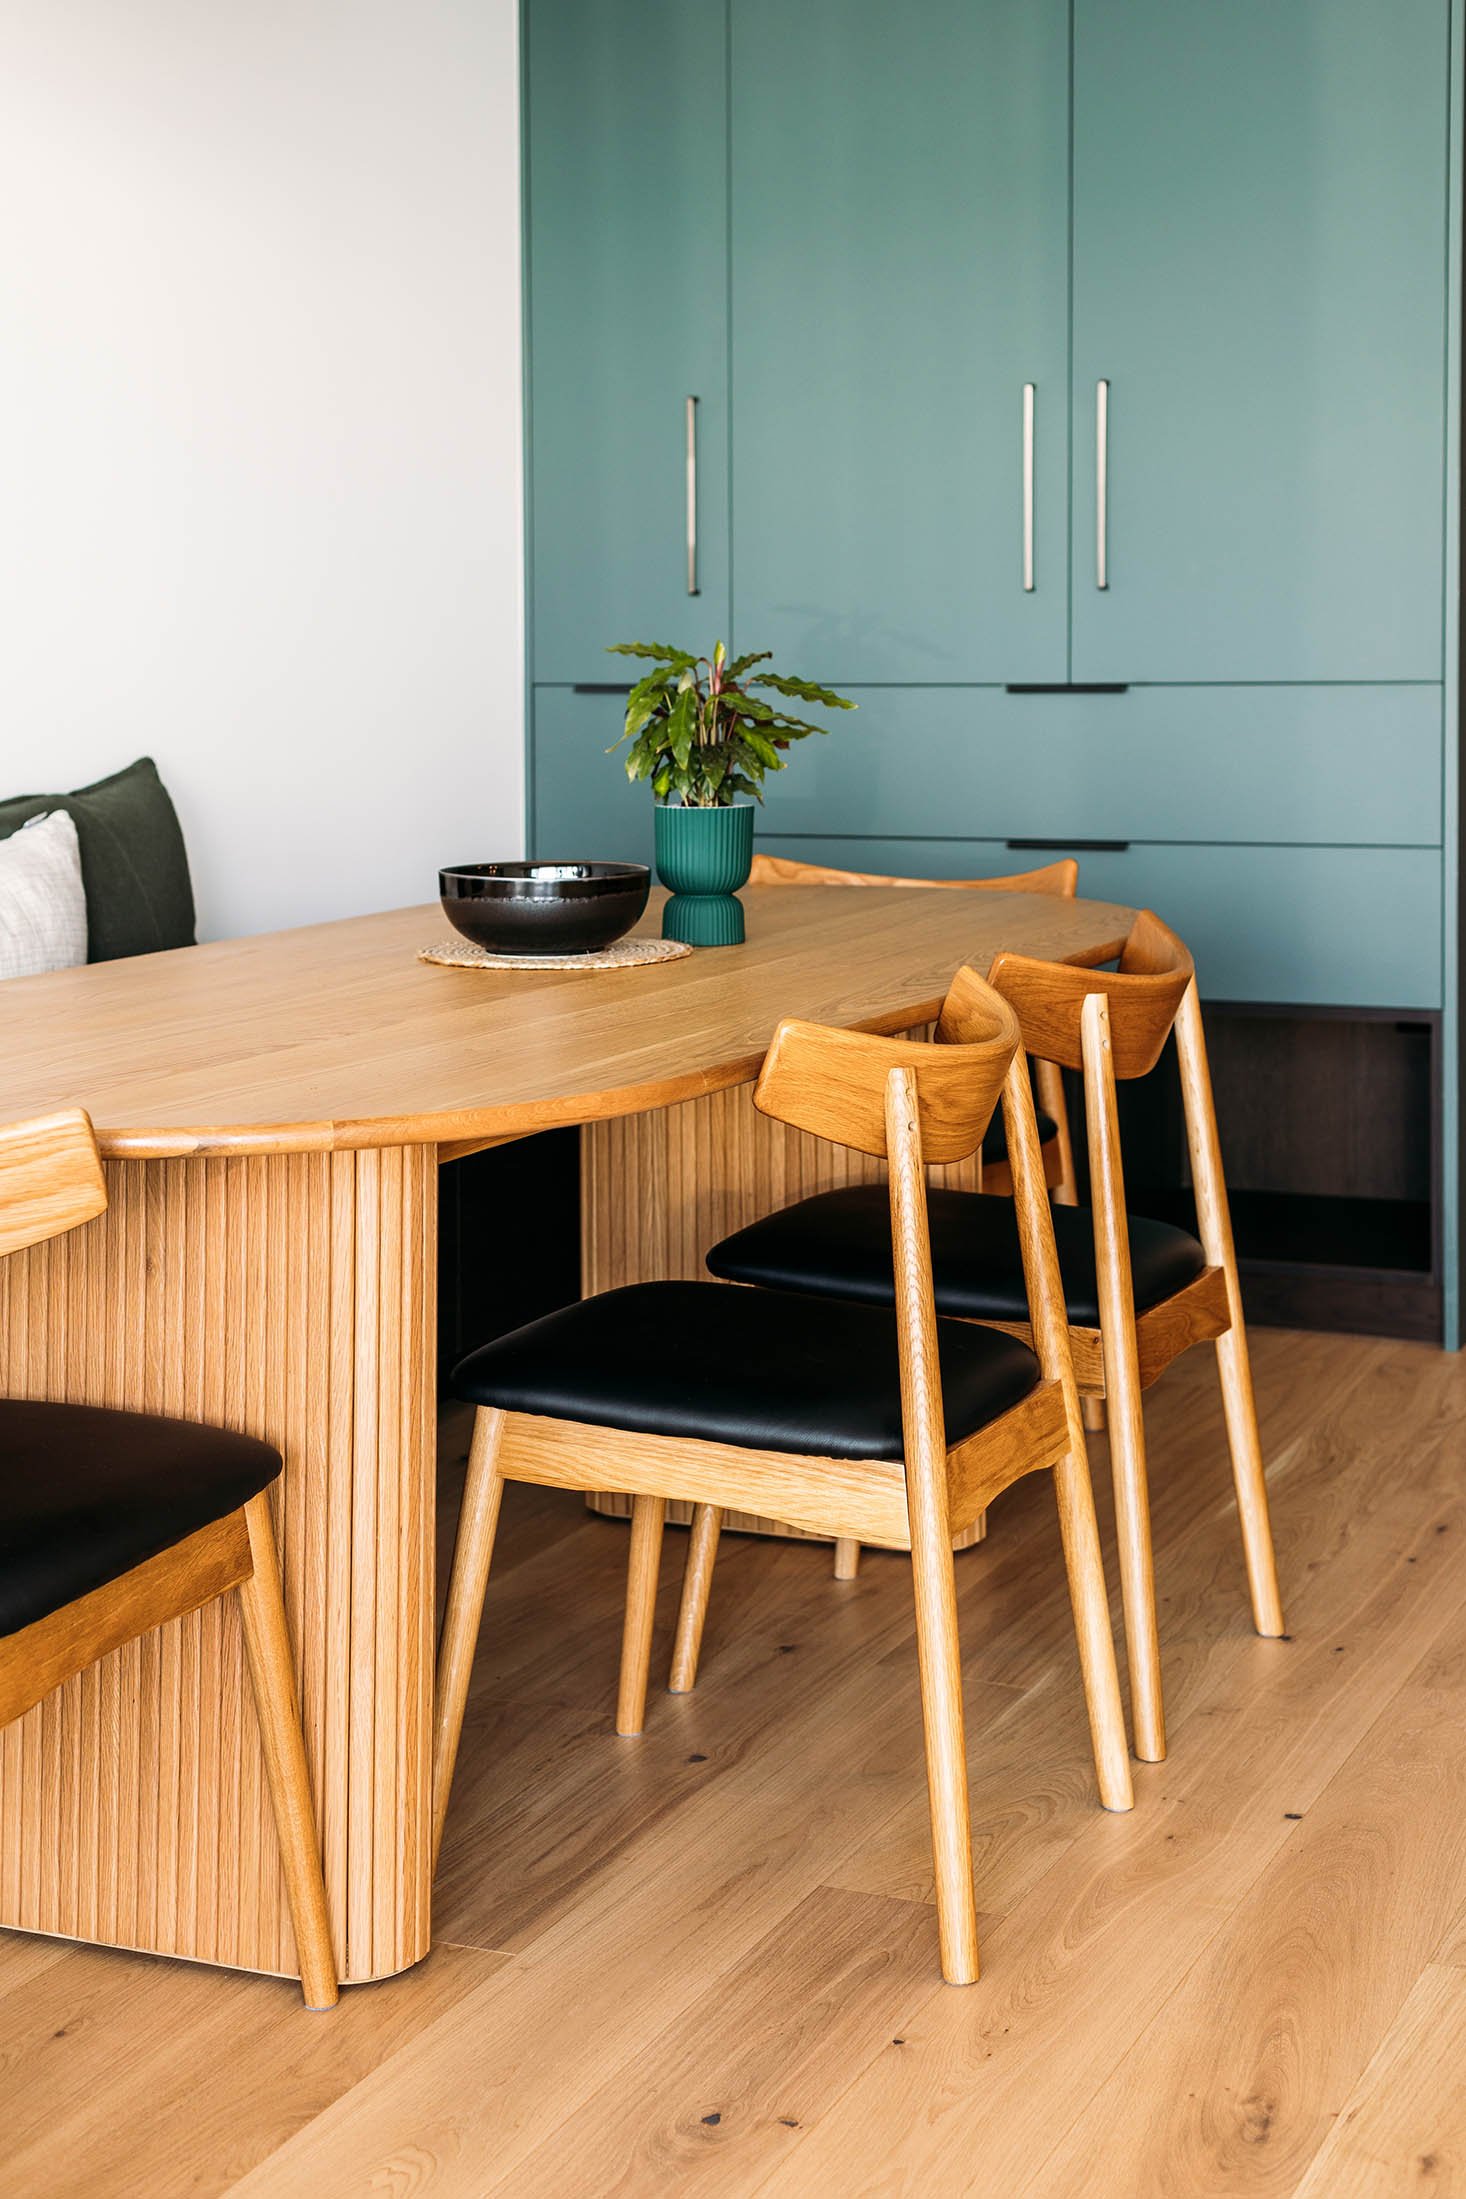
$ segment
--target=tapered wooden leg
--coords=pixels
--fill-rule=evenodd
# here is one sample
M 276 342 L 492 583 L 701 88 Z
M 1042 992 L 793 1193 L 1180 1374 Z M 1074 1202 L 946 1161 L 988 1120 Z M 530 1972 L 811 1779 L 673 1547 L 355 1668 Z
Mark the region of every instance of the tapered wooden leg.
M 626 1605 L 615 1731 L 623 1737 L 635 1737 L 643 1731 L 652 1636 L 666 1505 L 664 1498 L 637 1495 L 633 1501 Z
M 295 1677 L 268 1496 L 261 1493 L 244 1507 L 254 1570 L 251 1578 L 239 1584 L 237 1593 L 305 2001 L 309 2008 L 320 2010 L 336 2005 L 340 1993 L 327 1909 L 318 1829 L 312 1800 Z
M 1254 1623 L 1259 1634 L 1278 1637 L 1286 1631 L 1278 1586 L 1235 1250 L 1198 992 L 1194 978 L 1186 990 L 1176 1021 L 1177 1053 L 1201 1240 L 1209 1263 L 1223 1268 L 1231 1320 L 1230 1331 L 1216 1342 L 1229 1444 L 1241 1522 Z
M 1143 1760 L 1162 1761 L 1166 1749 L 1138 1355 L 1107 1003 L 1103 994 L 1092 994 L 1083 1002 L 1082 1021 L 1099 1307 L 1135 1750 Z
M 1134 1794 L 1125 1721 L 1109 1613 L 1109 1605 L 1087 1459 L 1073 1450 L 1054 1469 L 1062 1541 L 1100 1798 L 1105 1808 L 1122 1812 L 1133 1808 Z
M 1081 1399 L 1081 1409 L 1084 1429 L 1092 1433 L 1103 1433 L 1106 1426 L 1105 1404 L 1103 1399 L 1095 1396 L 1086 1396 Z
M 432 1856 L 436 1868 L 460 1742 L 502 1498 L 503 1482 L 497 1465 L 505 1424 L 504 1412 L 481 1408 L 476 1413 L 437 1666 L 433 1745 Z
M 861 1542 L 856 1538 L 840 1537 L 835 1541 L 834 1576 L 837 1580 L 846 1581 L 854 1580 L 858 1575 L 861 1553 Z
M 1215 1341 L 1231 1459 L 1241 1525 L 1254 1626 L 1260 1635 L 1277 1638 L 1285 1633 L 1247 1343 L 1239 1308 L 1234 1327 Z
M 914 1520 L 912 1557 L 923 1721 L 931 1820 L 942 1974 L 949 1984 L 970 1984 L 979 1978 L 977 1919 L 972 1868 L 970 1810 L 954 1565 L 950 1545 L 923 1535 Z
M 669 1683 L 670 1693 L 685 1693 L 694 1688 L 722 1521 L 721 1507 L 699 1503 L 694 1509 Z

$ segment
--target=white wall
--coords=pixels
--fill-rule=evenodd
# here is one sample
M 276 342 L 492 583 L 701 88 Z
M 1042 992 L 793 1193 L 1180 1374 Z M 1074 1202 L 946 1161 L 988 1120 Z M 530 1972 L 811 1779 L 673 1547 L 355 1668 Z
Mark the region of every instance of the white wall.
M 188 839 L 204 937 L 254 930 L 433 898 L 438 863 L 515 854 L 522 848 L 522 726 L 518 98 L 515 0 L 5 0 L 0 48 L 0 795 L 76 785 L 151 752 L 175 797 Z

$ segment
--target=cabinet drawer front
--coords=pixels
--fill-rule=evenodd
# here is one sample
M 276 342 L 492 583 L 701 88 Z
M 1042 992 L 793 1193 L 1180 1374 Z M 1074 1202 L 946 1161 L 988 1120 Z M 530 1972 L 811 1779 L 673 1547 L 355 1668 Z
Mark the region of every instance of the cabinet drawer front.
M 1155 910 L 1185 938 L 1195 957 L 1203 995 L 1228 1000 L 1423 1009 L 1441 1005 L 1442 891 L 1439 853 L 1407 848 L 1286 848 L 1274 846 L 1136 844 L 1120 852 L 1079 850 L 1081 895 Z M 826 837 L 762 839 L 768 852 L 855 869 L 937 877 L 1000 875 L 1046 861 L 1044 853 L 1012 850 L 1002 841 Z
M 1442 690 L 1431 685 L 1324 686 L 1135 688 L 1119 694 L 1012 694 L 996 688 L 854 688 L 859 712 L 836 716 L 829 737 L 807 740 L 791 753 L 788 771 L 768 783 L 764 829 L 776 833 L 966 835 L 985 838 L 1028 837 L 1433 846 L 1441 842 Z

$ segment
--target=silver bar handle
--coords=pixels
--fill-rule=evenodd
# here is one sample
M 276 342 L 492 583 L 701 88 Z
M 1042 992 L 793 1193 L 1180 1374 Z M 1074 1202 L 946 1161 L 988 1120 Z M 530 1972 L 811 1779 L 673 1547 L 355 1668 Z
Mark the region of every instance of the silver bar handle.
M 1096 586 L 1100 590 L 1108 590 L 1107 543 L 1109 381 L 1101 378 L 1096 385 Z
M 1032 593 L 1035 587 L 1034 528 L 1034 488 L 1035 384 L 1027 381 L 1023 386 L 1022 419 L 1022 508 L 1023 539 L 1022 550 L 1023 591 Z
M 685 428 L 687 594 L 695 597 L 699 592 L 698 568 L 697 508 L 697 398 L 689 394 L 686 399 Z

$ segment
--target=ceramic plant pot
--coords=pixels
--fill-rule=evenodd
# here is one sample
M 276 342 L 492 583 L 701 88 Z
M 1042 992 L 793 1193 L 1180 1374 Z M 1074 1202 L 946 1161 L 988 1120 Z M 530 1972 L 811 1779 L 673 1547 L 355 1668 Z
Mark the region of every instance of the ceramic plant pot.
M 719 808 L 700 808 L 658 803 L 654 812 L 656 870 L 671 896 L 663 913 L 663 936 L 698 946 L 723 946 L 744 942 L 744 911 L 736 892 L 748 879 L 752 861 L 754 807 L 746 801 Z

